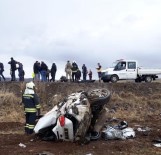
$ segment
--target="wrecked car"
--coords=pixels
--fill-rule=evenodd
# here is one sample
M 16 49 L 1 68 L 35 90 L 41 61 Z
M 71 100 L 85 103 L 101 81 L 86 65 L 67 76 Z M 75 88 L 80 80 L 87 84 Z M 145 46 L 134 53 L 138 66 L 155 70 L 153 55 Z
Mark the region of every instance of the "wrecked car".
M 88 133 L 93 131 L 96 121 L 99 116 L 99 112 L 103 109 L 104 105 L 107 104 L 110 98 L 110 91 L 106 89 L 97 89 L 87 92 L 82 91 L 70 94 L 61 102 L 55 106 L 54 106 L 52 110 L 51 110 L 38 120 L 38 121 L 34 129 L 34 132 L 43 140 L 52 140 L 56 141 L 60 140 L 67 141 L 72 141 L 72 142 L 76 141 L 85 142 L 86 140 L 86 136 L 87 134 L 91 136 L 92 135 Z M 96 135 L 97 139 L 99 137 L 97 133 Z

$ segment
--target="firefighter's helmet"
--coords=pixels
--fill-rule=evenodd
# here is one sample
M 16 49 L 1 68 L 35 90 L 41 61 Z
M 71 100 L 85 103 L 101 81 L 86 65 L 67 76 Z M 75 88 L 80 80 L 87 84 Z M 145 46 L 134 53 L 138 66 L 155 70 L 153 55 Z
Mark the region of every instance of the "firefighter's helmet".
M 26 88 L 30 89 L 34 89 L 35 85 L 32 81 L 28 83 L 26 83 Z

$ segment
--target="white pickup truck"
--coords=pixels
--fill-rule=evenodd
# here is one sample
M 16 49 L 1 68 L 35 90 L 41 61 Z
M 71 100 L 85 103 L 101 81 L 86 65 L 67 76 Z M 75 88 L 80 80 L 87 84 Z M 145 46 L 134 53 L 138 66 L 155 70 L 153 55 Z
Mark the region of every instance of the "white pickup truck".
M 115 67 L 107 68 L 106 70 L 102 70 L 102 78 L 103 82 L 110 82 L 110 81 L 114 83 L 118 81 L 119 80 L 135 80 L 135 82 L 140 82 L 144 81 L 146 82 L 150 82 L 155 79 L 158 78 L 158 75 L 161 74 L 161 69 L 154 69 L 138 67 L 138 62 L 135 60 L 117 60 L 113 66 Z

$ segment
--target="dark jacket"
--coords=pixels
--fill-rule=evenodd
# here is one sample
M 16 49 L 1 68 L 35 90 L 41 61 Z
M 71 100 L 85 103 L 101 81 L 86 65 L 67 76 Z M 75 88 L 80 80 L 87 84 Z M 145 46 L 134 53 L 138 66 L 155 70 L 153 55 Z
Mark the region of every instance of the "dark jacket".
M 52 74 L 56 73 L 57 69 L 57 67 L 55 63 L 53 63 L 52 66 L 51 70 L 51 74 Z
M 35 62 L 33 68 L 34 73 L 37 74 L 40 72 L 40 64 L 37 62 Z
M 47 65 L 43 62 L 42 64 L 41 62 L 41 70 L 43 70 L 47 71 L 48 69 Z
M 82 72 L 83 74 L 87 74 L 87 68 L 84 64 L 82 67 Z
M 73 63 L 72 64 L 72 72 L 77 72 L 78 68 L 78 66 L 75 62 Z
M 76 75 L 76 76 L 79 80 L 81 76 L 81 72 L 78 68 Z
M 0 72 L 1 74 L 4 70 L 4 66 L 3 63 L 0 63 Z
M 40 107 L 38 96 L 35 94 L 23 94 L 22 98 L 22 102 L 24 103 L 25 112 L 33 113 L 38 111 L 36 110 L 41 108 Z
M 17 69 L 16 66 L 17 62 L 13 59 L 10 59 L 12 60 L 7 63 L 11 65 L 11 70 L 14 71 Z

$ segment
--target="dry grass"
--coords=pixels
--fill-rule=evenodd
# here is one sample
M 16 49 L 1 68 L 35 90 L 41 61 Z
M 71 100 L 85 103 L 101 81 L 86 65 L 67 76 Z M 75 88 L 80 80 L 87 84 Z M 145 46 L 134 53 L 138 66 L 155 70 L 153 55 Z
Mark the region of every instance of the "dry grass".
M 161 96 L 160 94 L 156 94 L 149 96 L 146 97 L 142 96 L 137 96 L 134 94 L 130 92 L 128 93 L 121 92 L 118 94 L 113 93 L 111 99 L 110 103 L 109 103 L 108 107 L 112 108 L 114 113 L 111 114 L 111 117 L 113 117 L 131 120 L 138 120 L 142 121 L 145 120 L 146 117 L 150 115 L 156 115 L 160 114 L 161 104 L 161 99 L 160 101 Z
M 107 106 L 110 110 L 113 109 L 113 110 L 114 111 L 107 115 L 110 117 L 114 117 L 118 118 L 125 119 L 128 121 L 134 121 L 132 120 L 142 121 L 146 120 L 146 117 L 150 115 L 156 115 L 160 114 L 161 104 L 161 94 L 157 93 L 156 93 L 149 95 L 148 94 L 143 96 L 139 95 L 135 95 L 135 94 L 131 92 L 126 93 L 123 91 L 118 92 L 120 93 L 113 93 L 110 101 Z M 19 104 L 21 103 L 21 97 L 14 94 L 14 92 L 9 92 L 6 88 L 5 90 L 1 89 L 0 94 L 0 121 L 3 122 L 3 121 L 8 122 L 24 122 L 24 114 L 23 105 Z M 39 94 L 42 107 L 41 112 L 42 110 L 42 114 L 44 114 L 52 108 L 56 104 L 64 98 L 65 96 L 59 92 L 57 94 L 52 91 L 52 88 L 49 92 L 47 85 L 38 83 L 37 86 L 37 93 Z M 24 90 L 25 86 L 24 82 L 23 84 L 20 85 L 20 90 Z M 56 84 L 56 90 L 58 86 Z M 64 90 L 67 91 L 69 90 Z
M 14 94 L 10 92 L 2 91 L 0 91 L 0 119 L 1 122 L 5 121 L 6 123 L 6 121 L 11 122 L 19 122 L 23 121 L 24 118 L 23 114 L 24 116 L 23 108 L 20 104 L 21 102 L 21 98 L 19 98 Z

